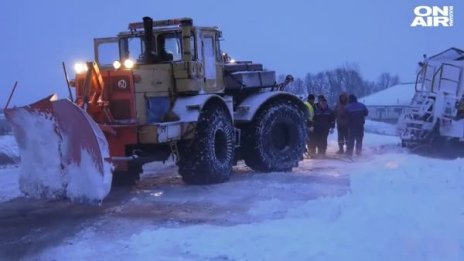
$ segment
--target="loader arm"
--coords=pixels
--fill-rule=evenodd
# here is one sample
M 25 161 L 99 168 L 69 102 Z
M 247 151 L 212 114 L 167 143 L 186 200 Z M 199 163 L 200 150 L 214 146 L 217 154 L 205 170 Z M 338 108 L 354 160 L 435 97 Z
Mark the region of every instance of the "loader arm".
M 80 89 L 77 94 L 77 97 L 75 102 L 78 106 L 86 111 L 91 115 L 93 119 L 100 123 L 110 123 L 114 121 L 114 118 L 109 109 L 109 89 L 105 87 L 105 83 L 99 67 L 96 62 L 87 62 L 86 65 L 88 69 L 85 75 L 82 87 Z
M 98 64 L 94 62 L 87 62 L 88 71 L 87 71 L 84 83 L 83 90 L 83 100 L 84 104 L 91 103 L 96 104 L 101 97 L 103 99 L 102 94 L 104 91 L 104 83 L 100 71 Z M 89 100 L 91 96 L 92 100 Z

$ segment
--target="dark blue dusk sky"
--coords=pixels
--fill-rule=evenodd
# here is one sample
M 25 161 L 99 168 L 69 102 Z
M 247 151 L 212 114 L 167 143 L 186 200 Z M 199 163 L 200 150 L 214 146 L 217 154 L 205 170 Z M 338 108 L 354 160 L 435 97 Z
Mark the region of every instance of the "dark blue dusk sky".
M 383 72 L 398 74 L 404 82 L 415 80 L 416 65 L 424 53 L 431 55 L 450 47 L 464 48 L 464 1 L 400 0 L 380 1 L 356 0 L 289 0 L 259 1 L 243 0 L 215 1 L 211 0 L 143 1 L 49 0 L 40 1 L 30 0 L 1 0 L 0 5 L 0 24 L 1 42 L 0 107 L 6 101 L 9 91 L 15 80 L 20 81 L 13 104 L 21 104 L 35 100 L 55 91 L 63 97 L 66 93 L 65 83 L 60 62 L 65 62 L 73 77 L 72 66 L 75 61 L 93 60 L 92 39 L 96 37 L 112 36 L 126 29 L 129 22 L 138 21 L 144 16 L 162 19 L 190 16 L 196 24 L 219 26 L 223 31 L 225 40 L 221 48 L 237 59 L 264 63 L 266 68 L 303 77 L 308 72 L 314 73 L 348 63 L 357 63 L 362 75 L 369 80 L 374 80 Z M 409 26 L 414 18 L 413 8 L 420 5 L 454 5 L 454 27 L 413 28 Z

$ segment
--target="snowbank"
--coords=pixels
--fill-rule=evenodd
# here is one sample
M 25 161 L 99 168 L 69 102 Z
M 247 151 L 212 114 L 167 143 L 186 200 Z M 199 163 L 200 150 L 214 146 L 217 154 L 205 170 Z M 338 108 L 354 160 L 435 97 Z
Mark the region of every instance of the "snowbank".
M 397 130 L 396 125 L 387 123 L 370 120 L 366 120 L 364 128 L 365 128 L 365 132 L 373 133 L 378 134 L 394 136 L 397 136 Z
M 62 151 L 66 151 L 65 146 L 68 146 L 67 138 L 64 133 L 57 134 L 56 129 L 56 123 L 50 115 L 36 112 L 30 112 L 24 109 L 16 109 L 14 120 L 14 133 L 21 152 L 21 174 L 19 179 L 20 189 L 24 194 L 36 198 L 58 199 L 67 198 L 77 202 L 86 202 L 99 203 L 109 193 L 111 186 L 111 167 L 109 163 L 104 163 L 104 174 L 101 175 L 88 151 L 82 150 L 80 163 L 73 162 L 69 163 L 63 159 Z M 109 156 L 108 147 L 101 148 L 104 158 Z
M 404 84 L 399 84 L 388 88 L 365 97 L 360 98 L 359 101 L 363 103 L 367 106 L 382 106 L 403 105 L 405 106 L 410 104 L 415 92 L 415 83 L 402 83 Z
M 0 202 L 2 202 L 10 200 L 18 197 L 21 196 L 21 192 L 19 190 L 19 176 L 17 168 L 9 166 L 9 167 L 0 169 Z
M 9 135 L 3 135 L 5 136 L 0 136 L 0 166 L 16 164 L 19 162 L 19 150 L 15 140 L 13 136 Z

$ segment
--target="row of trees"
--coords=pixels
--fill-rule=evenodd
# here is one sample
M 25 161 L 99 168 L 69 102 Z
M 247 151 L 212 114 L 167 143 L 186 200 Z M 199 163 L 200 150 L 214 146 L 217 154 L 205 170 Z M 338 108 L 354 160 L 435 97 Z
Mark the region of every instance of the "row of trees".
M 383 73 L 378 77 L 377 81 L 370 81 L 363 79 L 356 64 L 346 64 L 334 69 L 321 72 L 315 74 L 307 73 L 304 79 L 297 78 L 285 89 L 299 96 L 307 97 L 308 94 L 320 95 L 324 95 L 330 104 L 335 104 L 337 101 L 340 93 L 345 92 L 350 94 L 354 94 L 358 97 L 362 97 L 370 94 L 390 87 L 399 83 L 401 79 L 396 75 L 392 75 L 389 73 Z M 279 75 L 278 82 L 282 82 L 285 77 L 284 75 Z

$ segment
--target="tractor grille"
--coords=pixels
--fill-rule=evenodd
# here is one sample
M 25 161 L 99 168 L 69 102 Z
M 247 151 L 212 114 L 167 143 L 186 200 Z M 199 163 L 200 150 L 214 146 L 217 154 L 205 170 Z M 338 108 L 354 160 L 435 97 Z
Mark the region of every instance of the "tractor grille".
M 133 108 L 133 90 L 134 86 L 132 84 L 131 77 L 128 75 L 122 75 L 115 73 L 104 78 L 105 86 L 109 92 L 109 108 L 114 120 L 118 121 L 122 121 L 131 120 L 135 118 Z
M 110 89 L 112 93 L 116 92 L 117 93 L 126 92 L 130 92 L 131 88 L 130 83 L 131 85 L 130 77 L 128 76 L 115 76 L 109 77 L 105 76 L 104 75 L 103 80 L 105 84 L 105 87 Z M 79 88 L 83 88 L 85 80 L 86 79 L 82 78 L 77 80 L 77 86 L 79 86 Z
M 104 87 L 103 92 L 98 99 L 104 102 L 98 105 L 107 104 L 109 111 L 105 111 L 105 113 L 110 113 L 107 115 L 109 120 L 113 119 L 119 123 L 128 122 L 134 122 L 136 118 L 135 107 L 135 92 L 132 77 L 132 73 L 128 71 L 117 71 L 109 70 L 107 71 L 101 71 L 101 75 L 103 79 Z M 77 87 L 76 90 L 77 98 L 81 98 L 84 96 L 83 91 L 85 79 L 86 75 L 81 75 L 76 80 Z M 95 79 L 93 79 L 91 83 L 91 88 L 95 88 Z M 94 89 L 92 89 L 90 95 L 94 95 Z
M 130 92 L 131 88 L 130 83 L 130 77 L 126 76 L 114 76 L 112 77 L 104 77 L 104 80 L 107 85 L 107 87 L 110 87 L 111 91 L 114 92 Z

